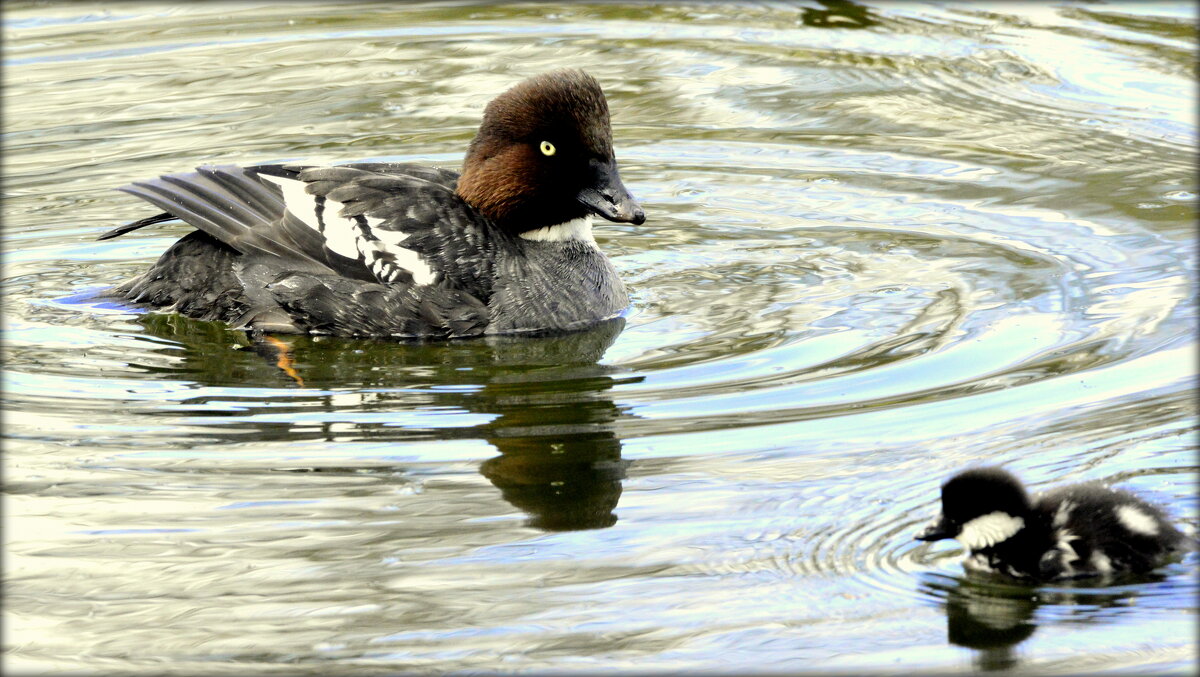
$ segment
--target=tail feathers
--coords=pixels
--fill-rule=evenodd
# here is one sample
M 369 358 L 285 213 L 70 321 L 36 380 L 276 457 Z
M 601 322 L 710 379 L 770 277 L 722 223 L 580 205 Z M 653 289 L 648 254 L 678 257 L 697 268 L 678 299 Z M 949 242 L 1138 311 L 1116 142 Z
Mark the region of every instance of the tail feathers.
M 159 180 L 174 187 L 173 195 L 186 196 L 195 196 L 197 205 L 210 210 L 215 210 L 220 216 L 229 217 L 238 232 L 248 227 L 265 226 L 276 220 L 283 211 L 283 202 L 276 201 L 275 205 L 263 209 L 261 205 L 248 202 L 241 193 L 229 190 L 226 184 L 214 179 L 211 171 L 188 176 L 164 175 Z M 198 178 L 209 179 L 198 182 Z
M 208 233 L 211 227 L 221 223 L 221 219 L 212 219 L 221 204 L 232 218 L 244 220 L 244 225 L 252 225 L 269 221 L 283 213 L 284 205 L 279 197 L 246 175 L 241 168 L 234 166 L 220 167 L 201 167 L 194 173 L 167 175 L 152 180 L 136 182 L 118 189 L 146 200 L 164 209 L 164 213 L 120 226 L 100 236 L 99 240 L 111 239 L 148 225 L 179 218 Z M 212 200 L 215 196 L 220 201 L 203 206 L 196 201 Z M 209 232 L 223 241 L 222 232 Z M 225 222 L 224 230 L 229 232 L 231 224 Z M 198 213 L 200 223 L 194 223 Z
M 286 259 L 293 269 L 315 272 L 329 272 L 347 266 L 343 261 L 333 262 L 319 233 L 299 222 L 288 211 L 278 190 L 263 183 L 257 176 L 259 168 L 246 169 L 229 165 L 200 167 L 197 171 L 168 175 L 123 186 L 119 190 L 145 200 L 167 213 L 116 228 L 101 237 L 111 238 L 152 223 L 178 218 L 245 255 L 260 255 Z M 297 175 L 298 171 L 277 167 L 269 167 L 275 173 Z M 362 277 L 370 273 L 366 270 L 356 276 Z
M 220 184 L 197 172 L 165 176 L 123 186 L 119 190 L 143 199 L 227 244 L 244 254 L 256 253 L 267 254 L 272 253 L 256 243 L 251 231 L 251 226 L 268 224 L 282 215 L 282 211 L 272 214 L 265 214 L 244 204 Z
M 198 173 L 219 184 L 242 202 L 264 214 L 282 214 L 286 208 L 283 200 L 274 190 L 263 190 L 263 186 L 256 178 L 251 179 L 249 173 L 239 167 L 220 167 L 205 166 L 197 168 Z M 272 166 L 255 169 L 276 169 Z M 299 172 L 292 171 L 293 176 Z M 262 173 L 256 170 L 255 174 Z
M 97 240 L 105 240 L 114 238 L 143 227 L 178 218 L 173 214 L 164 212 L 160 214 L 122 225 L 107 232 L 98 237 Z
M 1200 537 L 1198 537 L 1195 526 L 1191 523 L 1183 523 L 1178 529 L 1182 537 L 1179 542 L 1178 549 L 1185 551 L 1195 551 L 1200 550 Z

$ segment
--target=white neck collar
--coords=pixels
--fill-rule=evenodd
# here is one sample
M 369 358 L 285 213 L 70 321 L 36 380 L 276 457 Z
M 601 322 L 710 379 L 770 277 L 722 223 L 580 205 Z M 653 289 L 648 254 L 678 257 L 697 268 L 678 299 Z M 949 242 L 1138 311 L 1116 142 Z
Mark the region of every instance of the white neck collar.
M 549 242 L 563 242 L 575 240 L 591 243 L 595 242 L 592 233 L 592 219 L 590 215 L 558 224 L 520 233 L 521 238 L 532 241 Z

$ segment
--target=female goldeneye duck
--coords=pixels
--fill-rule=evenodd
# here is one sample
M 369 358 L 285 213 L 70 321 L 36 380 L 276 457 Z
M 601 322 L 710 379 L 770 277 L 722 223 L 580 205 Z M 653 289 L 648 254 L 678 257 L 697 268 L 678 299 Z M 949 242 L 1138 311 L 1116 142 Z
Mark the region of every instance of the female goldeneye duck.
M 953 537 L 969 550 L 963 564 L 966 569 L 1042 581 L 1149 572 L 1186 547 L 1185 536 L 1169 522 L 1162 510 L 1132 494 L 1094 482 L 1064 486 L 1030 498 L 1021 482 L 1007 471 L 993 467 L 966 470 L 949 479 L 941 488 L 942 513 L 914 538 L 929 542 Z
M 109 238 L 176 217 L 198 229 L 173 244 L 147 272 L 108 291 L 110 295 L 157 309 L 267 332 L 434 339 L 581 329 L 618 315 L 629 304 L 625 288 L 592 236 L 592 216 L 638 225 L 645 221 L 644 212 L 621 182 L 614 155 L 607 101 L 597 81 L 580 70 L 559 70 L 522 81 L 490 102 L 459 173 L 411 164 L 364 163 L 327 167 L 279 165 L 205 167 L 120 187 L 165 212 L 116 228 L 99 238 Z

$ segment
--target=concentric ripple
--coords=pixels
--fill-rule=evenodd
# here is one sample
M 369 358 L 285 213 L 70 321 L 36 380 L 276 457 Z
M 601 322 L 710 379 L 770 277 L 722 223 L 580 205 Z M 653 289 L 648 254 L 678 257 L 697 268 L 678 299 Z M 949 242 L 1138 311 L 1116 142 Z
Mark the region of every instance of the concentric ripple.
M 1110 480 L 1164 505 L 1182 525 L 1197 525 L 1196 336 L 1195 9 L 1189 4 L 820 4 L 393 5 L 6 5 L 4 361 L 7 658 L 14 668 L 131 672 L 311 672 L 691 670 L 956 670 L 1184 669 L 1194 659 L 1195 554 L 1143 581 L 1032 588 L 966 577 L 953 544 L 918 544 L 911 534 L 936 511 L 940 481 L 966 465 L 1005 464 L 1036 490 L 1070 481 Z M 456 168 L 488 99 L 524 76 L 565 65 L 586 67 L 607 89 L 623 179 L 648 210 L 646 225 L 598 224 L 596 233 L 634 297 L 626 317 L 583 333 L 554 337 L 415 345 L 285 336 L 286 352 L 228 328 L 97 301 L 94 292 L 141 271 L 188 228 L 169 224 L 98 243 L 97 234 L 146 213 L 114 186 L 203 163 L 410 161 Z

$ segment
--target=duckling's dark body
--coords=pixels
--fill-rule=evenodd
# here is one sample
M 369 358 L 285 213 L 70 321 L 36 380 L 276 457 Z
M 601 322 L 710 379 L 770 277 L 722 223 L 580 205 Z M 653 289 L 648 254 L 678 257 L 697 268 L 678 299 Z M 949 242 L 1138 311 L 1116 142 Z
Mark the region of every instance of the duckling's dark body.
M 626 292 L 613 266 L 591 237 L 591 215 L 639 225 L 645 216 L 620 182 L 613 156 L 607 106 L 597 83 L 581 71 L 558 71 L 522 82 L 489 104 L 479 133 L 469 149 L 463 174 L 411 164 L 363 163 L 329 167 L 266 165 L 247 167 L 215 166 L 134 183 L 120 189 L 154 204 L 165 213 L 114 229 L 104 239 L 177 217 L 198 229 L 169 248 L 147 272 L 111 290 L 109 294 L 144 306 L 269 332 L 435 339 L 582 329 L 617 315 L 629 304 Z
M 970 570 L 1038 581 L 1148 573 L 1188 546 L 1188 540 L 1167 518 L 1161 509 L 1128 492 L 1096 483 L 1070 485 L 1042 493 L 1030 501 L 1018 479 L 998 468 L 982 468 L 961 472 L 942 486 L 942 515 L 916 537 L 921 540 L 958 539 L 969 550 L 963 566 Z
M 1145 574 L 1156 568 L 1185 545 L 1185 537 L 1169 520 L 1161 509 L 1129 492 L 1094 483 L 1088 483 L 1058 488 L 1035 497 L 1035 510 L 1041 517 L 1042 525 L 1048 520 L 1049 534 L 1055 541 L 1051 556 L 1043 556 L 1039 563 L 1039 576 L 1050 579 L 1080 577 L 1121 573 Z

